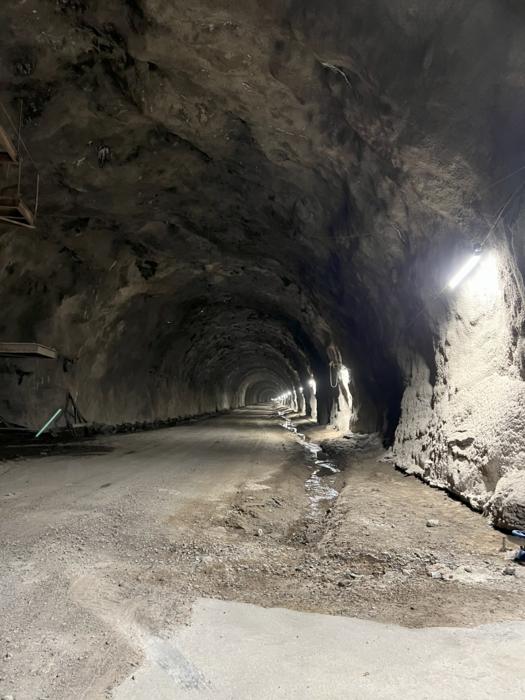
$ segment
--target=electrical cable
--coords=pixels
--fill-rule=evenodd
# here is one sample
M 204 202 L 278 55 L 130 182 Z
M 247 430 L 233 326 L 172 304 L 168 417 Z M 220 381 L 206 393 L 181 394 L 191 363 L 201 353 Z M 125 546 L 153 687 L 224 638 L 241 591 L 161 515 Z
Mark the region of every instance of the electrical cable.
M 500 221 L 506 211 L 519 191 L 525 186 L 525 178 L 516 189 L 512 193 L 500 209 L 486 235 L 478 246 L 482 249 Z M 396 343 L 396 348 L 401 336 L 401 332 L 407 330 L 414 325 L 415 321 L 426 311 L 425 305 L 422 306 L 418 313 L 407 323 L 399 334 Z M 437 292 L 430 300 L 430 303 L 432 303 L 442 296 L 448 287 L 448 282 L 444 287 Z
M 523 166 L 501 178 L 493 182 L 483 189 L 478 192 L 485 192 L 491 189 L 497 185 L 502 183 L 509 179 L 515 175 L 525 170 L 525 164 Z
M 525 178 L 511 195 L 501 208 L 487 234 L 481 243 L 482 248 L 494 230 L 501 219 L 507 208 L 508 208 L 519 191 L 521 189 L 525 186 Z

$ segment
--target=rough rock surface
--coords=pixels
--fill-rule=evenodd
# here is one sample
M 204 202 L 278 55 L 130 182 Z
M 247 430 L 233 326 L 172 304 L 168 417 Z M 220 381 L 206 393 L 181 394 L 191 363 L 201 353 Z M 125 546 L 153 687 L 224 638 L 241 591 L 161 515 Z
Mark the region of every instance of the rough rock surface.
M 517 270 L 503 263 L 505 257 L 494 252 L 487 253 L 478 268 L 455 293 L 453 315 L 435 325 L 434 352 L 429 361 L 417 353 L 410 354 L 407 364 L 410 380 L 402 401 L 402 417 L 397 430 L 394 454 L 397 463 L 410 472 L 418 474 L 428 481 L 463 497 L 472 505 L 480 510 L 486 507 L 493 493 L 515 479 L 516 471 L 525 467 L 525 386 L 521 373 L 522 353 L 519 342 L 520 332 L 524 320 Z M 508 527 L 522 526 L 525 522 L 523 509 L 505 507 L 505 513 L 498 511 L 504 504 L 499 496 L 491 502 L 490 510 L 498 524 Z
M 304 409 L 315 408 L 306 379 L 316 376 L 318 420 L 336 420 L 342 410 L 354 430 L 381 431 L 402 466 L 484 508 L 504 474 L 525 467 L 523 170 L 525 159 L 525 7 L 516 0 L 397 0 L 387 3 L 305 0 L 164 2 L 160 0 L 30 0 L 0 6 L 0 100 L 15 121 L 22 100 L 23 136 L 43 177 L 38 230 L 0 228 L 1 337 L 7 340 L 36 340 L 59 349 L 60 361 L 2 362 L 0 413 L 8 421 L 39 425 L 70 393 L 89 420 L 116 423 L 198 414 L 267 399 L 291 387 L 306 386 Z M 448 278 L 488 233 L 485 277 L 478 271 L 454 292 L 444 289 Z M 330 387 L 330 361 L 349 367 L 351 402 L 340 384 Z
M 489 503 L 489 511 L 493 514 L 494 523 L 499 527 L 506 529 L 511 529 L 522 523 L 525 523 L 525 471 L 515 471 L 507 474 L 499 480 L 494 494 Z

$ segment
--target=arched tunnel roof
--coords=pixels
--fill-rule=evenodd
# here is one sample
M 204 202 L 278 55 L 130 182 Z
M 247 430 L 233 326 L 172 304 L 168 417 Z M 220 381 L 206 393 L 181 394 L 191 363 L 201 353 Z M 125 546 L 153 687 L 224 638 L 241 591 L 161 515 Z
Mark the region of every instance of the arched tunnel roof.
M 414 342 L 424 352 L 434 332 L 424 317 L 410 325 L 445 274 L 451 253 L 468 247 L 494 205 L 490 182 L 523 160 L 524 139 L 512 126 L 525 106 L 523 88 L 516 85 L 524 33 L 516 4 L 463 0 L 445 8 L 442 3 L 318 1 L 165 3 L 154 0 L 102 3 L 61 0 L 57 3 L 25 2 L 14 11 L 0 7 L 2 102 L 13 118 L 22 107 L 23 136 L 41 172 L 42 189 L 37 230 L 2 229 L 2 283 L 5 300 L 4 335 L 11 340 L 36 340 L 59 349 L 64 365 L 45 381 L 76 395 L 84 411 L 95 419 L 112 421 L 214 410 L 300 386 L 315 375 L 325 416 L 330 402 L 329 362 L 343 362 L 351 368 L 357 408 L 373 427 L 393 431 L 399 414 L 404 372 L 401 347 Z M 488 112 L 499 116 L 496 144 Z

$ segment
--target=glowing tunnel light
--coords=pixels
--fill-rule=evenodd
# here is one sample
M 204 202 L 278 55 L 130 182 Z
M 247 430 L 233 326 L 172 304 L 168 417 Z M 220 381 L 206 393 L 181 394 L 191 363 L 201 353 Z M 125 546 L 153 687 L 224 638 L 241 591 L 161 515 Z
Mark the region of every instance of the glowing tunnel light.
M 450 280 L 448 284 L 448 288 L 452 290 L 456 288 L 477 266 L 481 259 L 481 253 L 474 253 L 467 261 Z
M 343 365 L 342 364 L 339 370 L 339 376 L 342 382 L 346 385 L 348 385 L 350 380 L 350 375 L 349 371 L 347 367 Z

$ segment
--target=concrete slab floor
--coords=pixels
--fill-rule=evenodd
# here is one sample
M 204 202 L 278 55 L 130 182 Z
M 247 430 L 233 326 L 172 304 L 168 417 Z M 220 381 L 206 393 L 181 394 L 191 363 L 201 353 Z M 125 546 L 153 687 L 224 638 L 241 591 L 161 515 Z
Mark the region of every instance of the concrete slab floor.
M 522 699 L 525 695 L 525 678 L 521 673 L 525 643 L 525 622 L 507 623 L 467 629 L 449 628 L 409 629 L 362 620 L 279 609 L 264 609 L 256 606 L 201 598 L 194 605 L 191 625 L 182 628 L 169 640 L 150 638 L 145 641 L 146 661 L 116 691 L 114 700 L 165 700 L 199 698 L 213 700 L 286 700 L 355 698 L 373 700 L 399 698 L 405 700 L 487 698 Z

